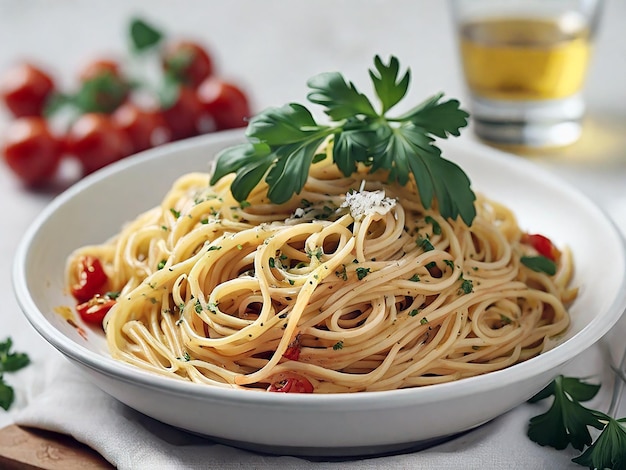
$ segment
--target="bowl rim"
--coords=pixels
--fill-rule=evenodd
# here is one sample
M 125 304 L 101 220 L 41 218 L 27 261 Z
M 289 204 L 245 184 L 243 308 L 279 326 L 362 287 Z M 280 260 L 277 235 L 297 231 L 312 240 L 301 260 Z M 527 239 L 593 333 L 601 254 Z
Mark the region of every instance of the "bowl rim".
M 14 295 L 24 315 L 39 334 L 64 355 L 93 370 L 119 380 L 158 390 L 163 393 L 190 395 L 198 399 L 245 404 L 276 406 L 294 403 L 298 405 L 320 405 L 345 409 L 347 404 L 353 409 L 397 407 L 399 403 L 428 403 L 467 396 L 479 391 L 501 386 L 509 380 L 522 381 L 565 364 L 596 343 L 620 318 L 626 308 L 626 273 L 622 276 L 619 292 L 603 315 L 604 322 L 591 322 L 570 338 L 556 347 L 526 361 L 495 371 L 450 382 L 420 387 L 381 391 L 365 391 L 356 393 L 294 394 L 253 393 L 249 390 L 234 389 L 194 383 L 183 379 L 178 380 L 148 372 L 95 352 L 73 341 L 52 325 L 38 308 L 28 289 L 26 268 L 30 245 L 41 229 L 57 210 L 78 194 L 95 184 L 131 167 L 172 154 L 198 148 L 237 143 L 243 139 L 242 131 L 238 129 L 209 134 L 167 144 L 145 151 L 110 165 L 85 177 L 55 197 L 31 223 L 25 232 L 15 253 L 12 276 Z M 615 223 L 602 208 L 573 186 L 530 161 L 519 159 L 512 155 L 487 146 L 479 150 L 486 155 L 496 155 L 515 167 L 530 167 L 544 176 L 559 182 L 560 188 L 577 198 L 604 218 L 620 241 L 620 257 L 626 261 L 626 240 Z M 477 148 L 469 152 L 478 152 Z

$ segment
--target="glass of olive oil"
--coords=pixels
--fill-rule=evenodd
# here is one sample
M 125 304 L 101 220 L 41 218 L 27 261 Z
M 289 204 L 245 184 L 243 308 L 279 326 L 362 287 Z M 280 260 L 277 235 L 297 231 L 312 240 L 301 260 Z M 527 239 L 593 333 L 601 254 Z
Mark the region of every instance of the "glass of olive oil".
M 601 9 L 602 0 L 450 0 L 457 31 L 463 70 L 470 97 L 470 108 L 474 130 L 481 139 L 497 144 L 539 148 L 564 146 L 575 142 L 581 134 L 585 106 L 582 93 L 591 53 L 591 46 Z

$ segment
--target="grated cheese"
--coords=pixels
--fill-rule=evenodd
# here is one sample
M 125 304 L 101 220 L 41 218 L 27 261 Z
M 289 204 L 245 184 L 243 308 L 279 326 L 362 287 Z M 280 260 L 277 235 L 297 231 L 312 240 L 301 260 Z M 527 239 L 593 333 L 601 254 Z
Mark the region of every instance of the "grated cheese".
M 385 196 L 384 190 L 371 191 L 367 191 L 361 190 L 346 194 L 346 200 L 340 207 L 348 207 L 353 218 L 357 220 L 369 215 L 376 214 L 384 215 L 390 211 L 396 204 L 396 200 Z

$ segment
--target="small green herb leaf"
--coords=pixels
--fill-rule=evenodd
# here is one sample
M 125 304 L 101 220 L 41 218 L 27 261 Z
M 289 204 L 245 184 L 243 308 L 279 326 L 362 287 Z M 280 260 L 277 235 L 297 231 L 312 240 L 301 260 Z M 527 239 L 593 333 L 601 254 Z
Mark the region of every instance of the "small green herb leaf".
M 393 107 L 406 95 L 410 81 L 410 70 L 406 71 L 402 78 L 398 78 L 400 68 L 398 59 L 392 56 L 387 67 L 377 55 L 373 61 L 377 72 L 370 70 L 369 74 L 382 105 L 381 113 L 384 114 Z
M 367 161 L 369 156 L 368 152 L 373 138 L 371 132 L 364 132 L 358 129 L 348 129 L 334 135 L 333 158 L 334 162 L 344 175 L 348 176 L 357 170 L 357 163 Z
M 556 273 L 556 263 L 553 261 L 543 256 L 524 256 L 520 258 L 521 263 L 534 271 L 538 272 L 542 272 L 552 276 Z
M 12 342 L 11 338 L 7 338 L 4 342 L 0 343 L 0 374 L 4 372 L 14 372 L 26 366 L 30 363 L 29 357 L 24 353 L 11 352 L 12 346 Z
M 375 117 L 377 114 L 368 98 L 363 94 L 358 91 L 352 82 L 346 82 L 343 76 L 337 72 L 326 72 L 313 77 L 308 80 L 307 84 L 312 91 L 306 96 L 310 102 L 321 105 L 325 107 L 325 113 L 335 121 L 338 121 L 360 115 Z
M 370 272 L 370 268 L 368 268 L 358 267 L 357 269 L 356 267 L 356 272 L 358 280 L 361 280 L 367 276 Z
M 417 238 L 416 244 L 425 251 L 431 251 L 435 249 L 434 247 L 428 238 L 420 237 Z
M 444 93 L 440 93 L 426 100 L 399 118 L 399 119 L 408 121 L 417 127 L 424 129 L 426 132 L 445 139 L 450 134 L 456 136 L 460 136 L 460 128 L 467 126 L 468 113 L 460 109 L 460 104 L 458 100 L 451 100 L 440 102 Z
M 461 277 L 462 281 L 461 285 L 460 290 L 463 294 L 469 294 L 474 291 L 473 290 L 473 283 L 471 280 L 465 279 Z
M 157 45 L 163 37 L 163 34 L 154 27 L 143 20 L 138 18 L 136 18 L 131 20 L 130 27 L 130 37 L 133 49 L 138 52 L 141 52 Z
M 0 407 L 5 410 L 9 409 L 14 400 L 14 392 L 13 388 L 4 382 L 4 373 L 17 371 L 28 365 L 30 362 L 28 355 L 24 353 L 12 352 L 12 340 L 9 336 L 4 342 L 0 342 Z
M 313 161 L 312 163 L 314 164 L 324 160 L 327 156 L 325 153 L 321 152 L 319 153 L 318 153 L 314 156 Z
M 219 160 L 211 179 L 211 184 L 214 184 L 227 174 L 235 172 L 241 168 L 254 163 L 257 159 L 261 159 L 269 154 L 270 149 L 268 145 L 264 144 L 252 144 L 246 143 L 227 148 L 219 154 Z
M 9 409 L 14 400 L 14 391 L 12 387 L 6 384 L 3 380 L 3 377 L 0 373 L 0 407 L 5 410 Z
M 249 138 L 263 142 L 271 147 L 287 145 L 307 141 L 312 138 L 317 139 L 318 134 L 327 135 L 330 128 L 318 125 L 310 111 L 305 107 L 296 103 L 290 103 L 278 108 L 270 108 L 258 114 L 250 119 L 246 133 Z
M 438 235 L 442 234 L 442 230 L 440 225 L 434 218 L 430 216 L 426 216 L 425 219 L 426 222 L 431 224 L 432 226 L 433 234 Z
M 266 181 L 269 187 L 268 196 L 271 200 L 278 204 L 285 203 L 291 198 L 293 194 L 299 194 L 305 183 L 308 177 L 308 172 L 318 148 L 323 139 L 316 139 L 318 140 L 307 141 L 301 144 L 293 144 L 281 147 L 276 149 L 273 154 L 277 159 L 266 176 Z

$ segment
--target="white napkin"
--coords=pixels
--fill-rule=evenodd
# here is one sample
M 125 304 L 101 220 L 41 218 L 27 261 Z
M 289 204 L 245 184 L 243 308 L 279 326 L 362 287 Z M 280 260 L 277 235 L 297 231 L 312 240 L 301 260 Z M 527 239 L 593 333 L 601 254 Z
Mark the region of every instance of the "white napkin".
M 64 360 L 54 362 L 58 369 L 38 396 L 15 416 L 17 424 L 45 429 L 71 435 L 94 449 L 120 470 L 151 469 L 237 468 L 342 469 L 429 469 L 433 468 L 468 469 L 581 469 L 570 460 L 581 453 L 570 447 L 563 451 L 542 447 L 529 440 L 525 433 L 530 418 L 546 410 L 539 404 L 523 404 L 506 414 L 472 431 L 440 445 L 424 450 L 389 456 L 339 461 L 315 461 L 295 457 L 263 455 L 227 446 L 180 431 L 138 413 L 99 390 L 71 364 Z M 588 406 L 607 411 L 612 391 L 613 375 L 608 364 L 609 360 L 617 361 L 623 350 L 626 333 L 626 315 L 609 335 L 566 367 L 565 374 L 580 377 L 592 377 L 603 384 L 599 394 Z M 609 209 L 617 223 L 626 229 L 626 201 Z M 619 417 L 626 416 L 626 396 L 618 412 Z

